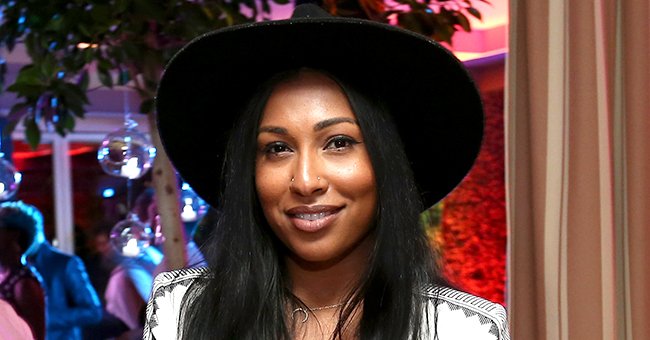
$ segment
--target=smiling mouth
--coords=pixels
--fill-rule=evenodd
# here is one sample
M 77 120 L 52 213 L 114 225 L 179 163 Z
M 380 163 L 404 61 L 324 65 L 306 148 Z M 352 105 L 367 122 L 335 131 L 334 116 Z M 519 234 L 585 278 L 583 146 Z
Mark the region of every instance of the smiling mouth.
M 338 208 L 337 210 L 327 211 L 329 212 L 311 213 L 303 213 L 295 214 L 294 217 L 300 219 L 308 220 L 309 221 L 313 221 L 321 219 L 326 217 L 327 216 L 334 214 L 338 212 Z
M 286 211 L 295 228 L 301 231 L 308 232 L 316 232 L 325 228 L 331 224 L 336 218 L 338 214 L 344 207 L 324 206 L 316 206 L 314 207 L 299 207 Z

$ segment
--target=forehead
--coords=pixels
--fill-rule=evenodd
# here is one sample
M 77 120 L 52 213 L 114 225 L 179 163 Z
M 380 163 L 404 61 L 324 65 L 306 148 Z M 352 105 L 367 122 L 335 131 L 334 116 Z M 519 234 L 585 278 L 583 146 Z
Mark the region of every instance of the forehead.
M 308 71 L 300 71 L 296 76 L 278 83 L 274 88 L 265 106 L 260 125 L 282 122 L 299 122 L 306 123 L 328 119 L 335 117 L 348 118 L 356 118 L 350 106 L 347 96 L 336 82 L 325 74 L 310 70 Z

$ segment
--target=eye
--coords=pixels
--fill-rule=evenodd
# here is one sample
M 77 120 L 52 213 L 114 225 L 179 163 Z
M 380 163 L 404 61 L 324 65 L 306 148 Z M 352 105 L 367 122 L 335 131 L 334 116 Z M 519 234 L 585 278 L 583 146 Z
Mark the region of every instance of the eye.
M 349 136 L 339 135 L 340 136 L 335 136 L 329 139 L 325 147 L 327 149 L 338 151 L 342 151 L 346 149 L 350 148 L 359 143 L 359 142 Z
M 263 148 L 263 152 L 266 154 L 273 156 L 279 156 L 286 153 L 291 152 L 291 149 L 285 143 L 279 142 L 273 142 L 268 144 Z

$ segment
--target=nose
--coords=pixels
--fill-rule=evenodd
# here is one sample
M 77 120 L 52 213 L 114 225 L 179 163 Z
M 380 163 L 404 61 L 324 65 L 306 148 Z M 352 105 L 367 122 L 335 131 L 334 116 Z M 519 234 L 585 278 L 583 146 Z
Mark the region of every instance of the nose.
M 321 161 L 317 155 L 303 154 L 296 159 L 295 171 L 291 179 L 290 191 L 298 195 L 307 197 L 320 194 L 326 192 L 329 184 L 323 172 L 322 159 Z

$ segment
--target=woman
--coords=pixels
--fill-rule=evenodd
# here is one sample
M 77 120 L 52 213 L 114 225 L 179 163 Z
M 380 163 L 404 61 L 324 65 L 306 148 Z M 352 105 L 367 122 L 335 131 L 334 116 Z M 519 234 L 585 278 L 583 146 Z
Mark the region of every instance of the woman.
M 18 315 L 10 304 L 4 300 L 0 299 L 0 338 L 4 340 L 21 340 L 34 338 L 31 330 L 28 324 Z
M 475 87 L 460 63 L 447 51 L 427 39 L 395 27 L 354 19 L 332 18 L 314 5 L 298 5 L 291 20 L 241 26 L 212 32 L 194 40 L 175 56 L 163 75 L 157 97 L 158 125 L 165 148 L 180 175 L 208 202 L 219 210 L 219 218 L 206 255 L 210 269 L 191 269 L 162 274 L 156 280 L 148 308 L 144 339 L 509 339 L 503 307 L 446 287 L 418 222 L 419 213 L 452 190 L 468 172 L 479 149 L 482 131 L 482 108 Z
M 0 212 L 0 299 L 4 300 L 10 304 L 18 315 L 28 324 L 35 339 L 45 339 L 45 297 L 40 282 L 32 268 L 23 264 L 21 258 L 34 242 L 36 227 L 36 221 L 33 216 L 25 213 L 20 208 L 10 207 L 1 207 Z

